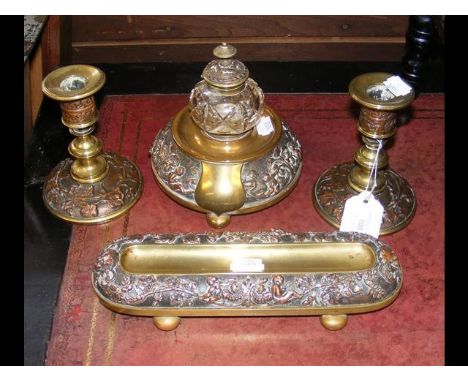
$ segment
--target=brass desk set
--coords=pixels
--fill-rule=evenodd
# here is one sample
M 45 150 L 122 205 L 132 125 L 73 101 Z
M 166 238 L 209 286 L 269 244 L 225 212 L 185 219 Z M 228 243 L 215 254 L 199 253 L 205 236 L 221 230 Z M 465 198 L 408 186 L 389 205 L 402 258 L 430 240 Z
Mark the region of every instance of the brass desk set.
M 100 69 L 87 65 L 70 65 L 55 70 L 46 76 L 42 83 L 42 91 L 49 97 L 60 102 L 62 113 L 62 123 L 69 128 L 70 133 L 76 136 L 69 146 L 68 151 L 76 160 L 68 158 L 58 164 L 51 172 L 45 182 L 43 190 L 43 200 L 48 209 L 59 218 L 75 223 L 104 223 L 125 213 L 136 203 L 142 192 L 142 178 L 138 167 L 126 158 L 114 153 L 102 153 L 102 142 L 90 133 L 94 131 L 98 118 L 98 113 L 93 95 L 101 89 L 105 82 L 105 75 Z
M 325 329 L 338 330 L 346 325 L 349 314 L 370 312 L 387 306 L 397 297 L 402 283 L 402 270 L 393 249 L 369 235 L 352 232 L 296 233 L 272 230 L 267 232 L 249 232 L 147 234 L 119 238 L 107 245 L 99 256 L 92 274 L 92 285 L 101 302 L 110 309 L 120 313 L 153 317 L 155 325 L 162 330 L 174 330 L 184 316 L 265 316 L 318 315 Z M 254 212 L 277 203 L 289 194 L 299 179 L 302 167 L 301 146 L 289 128 L 264 101 L 263 93 L 243 63 L 233 58 L 237 50 L 232 46 L 224 43 L 214 48 L 215 59 L 204 68 L 201 81 L 192 89 L 188 104 L 156 136 L 150 150 L 153 173 L 162 190 L 183 206 L 205 213 L 209 224 L 217 228 L 228 226 L 232 215 Z M 43 196 L 46 206 L 59 218 L 78 223 L 101 223 L 123 214 L 135 204 L 142 192 L 142 177 L 136 165 L 116 153 L 102 153 L 102 141 L 91 135 L 99 118 L 93 95 L 105 84 L 105 74 L 97 68 L 87 65 L 71 65 L 53 71 L 43 80 L 43 92 L 60 103 L 63 123 L 75 137 L 68 149 L 75 160 L 67 159 L 57 165 L 45 182 Z M 409 105 L 415 92 L 396 97 L 387 94 L 380 84 L 391 76 L 385 73 L 371 73 L 355 78 L 349 86 L 351 97 L 362 105 L 358 128 L 365 145 L 356 153 L 355 162 L 336 166 L 323 173 L 315 185 L 313 199 L 318 212 L 334 226 L 339 226 L 345 200 L 368 187 L 379 144 L 394 134 L 396 123 L 396 111 Z M 405 180 L 393 171 L 385 168 L 389 157 L 381 150 L 378 156 L 375 195 L 385 208 L 381 234 L 393 232 L 407 225 L 415 210 L 415 195 Z
M 268 207 L 280 201 L 290 193 L 299 178 L 302 166 L 302 154 L 300 144 L 285 123 L 281 121 L 274 111 L 265 104 L 262 90 L 249 76 L 249 72 L 243 63 L 233 57 L 237 52 L 233 46 L 224 43 L 215 48 L 213 52 L 216 58 L 205 67 L 202 76 L 203 80 L 196 84 L 190 95 L 190 101 L 156 137 L 150 151 L 153 172 L 158 183 L 169 196 L 184 206 L 207 214 L 207 221 L 212 227 L 220 228 L 228 225 L 232 215 L 254 212 Z
M 322 217 L 335 227 L 339 228 L 345 203 L 351 197 L 373 186 L 374 182 L 371 172 L 377 153 L 380 139 L 383 144 L 394 135 L 396 127 L 397 111 L 408 106 L 414 98 L 413 88 L 405 95 L 395 96 L 382 84 L 393 75 L 386 73 L 367 73 L 354 78 L 349 85 L 349 91 L 352 98 L 361 105 L 358 127 L 365 145 L 356 152 L 355 161 L 337 165 L 325 171 L 318 179 L 313 190 L 312 199 L 317 210 Z M 381 235 L 389 234 L 402 229 L 409 223 L 415 212 L 416 202 L 414 192 L 405 179 L 391 169 L 386 168 L 388 164 L 388 156 L 384 150 L 380 150 L 377 159 L 377 180 L 373 194 L 380 202 L 384 208 L 383 221 L 380 230 Z
M 366 234 L 342 232 L 322 233 L 290 233 L 279 230 L 258 233 L 237 232 L 191 234 L 150 234 L 119 238 L 105 247 L 98 259 L 92 275 L 93 286 L 101 302 L 111 310 L 126 314 L 153 317 L 155 326 L 163 330 L 174 330 L 179 324 L 181 316 L 261 316 L 320 315 L 322 325 L 329 330 L 339 330 L 347 324 L 348 314 L 374 311 L 389 305 L 398 295 L 402 281 L 401 268 L 394 252 L 384 243 Z

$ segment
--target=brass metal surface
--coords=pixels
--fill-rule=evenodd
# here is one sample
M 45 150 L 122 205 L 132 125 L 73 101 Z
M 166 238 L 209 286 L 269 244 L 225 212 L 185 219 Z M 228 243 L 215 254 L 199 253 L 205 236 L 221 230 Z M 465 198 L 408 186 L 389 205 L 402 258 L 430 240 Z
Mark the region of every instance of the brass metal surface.
M 280 143 L 269 153 L 256 161 L 244 163 L 241 174 L 244 187 L 246 191 L 247 200 L 240 209 L 222 215 L 218 215 L 198 205 L 195 199 L 195 190 L 199 182 L 201 171 L 201 162 L 186 156 L 171 139 L 169 124 L 156 138 L 150 151 L 152 160 L 152 170 L 158 184 L 166 194 L 183 206 L 197 211 L 207 213 L 207 220 L 211 227 L 220 228 L 227 226 L 230 221 L 230 215 L 246 214 L 262 210 L 278 203 L 290 194 L 299 180 L 302 167 L 302 156 L 299 144 L 288 130 L 282 134 Z M 283 133 L 287 128 L 283 122 Z M 275 162 L 275 167 L 267 165 Z M 266 178 L 269 184 L 264 183 Z M 257 184 L 256 188 L 250 187 Z
M 214 56 L 218 58 L 224 59 L 228 59 L 233 57 L 237 53 L 237 49 L 233 46 L 224 42 L 222 44 L 214 48 L 213 53 Z
M 320 321 L 323 326 L 329 330 L 333 331 L 340 330 L 346 325 L 348 320 L 348 316 L 345 314 L 334 315 L 330 315 L 326 314 L 328 315 L 323 315 L 320 317 Z
M 293 175 L 291 182 L 279 192 L 272 197 L 267 199 L 254 200 L 253 198 L 247 201 L 242 207 L 242 208 L 235 211 L 230 211 L 228 215 L 235 215 L 252 213 L 272 206 L 278 203 L 290 194 L 296 185 L 299 179 L 302 167 L 302 163 L 298 170 Z M 216 215 L 198 205 L 194 199 L 193 193 L 183 193 L 175 191 L 172 187 L 168 186 L 164 179 L 158 174 L 158 170 L 153 163 L 152 167 L 154 176 L 159 185 L 164 192 L 173 199 L 185 207 L 201 212 L 207 212 L 207 219 L 211 219 L 215 220 Z M 226 225 L 217 226 L 214 224 L 209 224 L 216 228 L 224 227 Z M 223 221 L 227 215 L 223 215 Z
M 203 161 L 220 162 L 228 162 L 226 163 L 252 161 L 265 155 L 277 145 L 281 137 L 282 129 L 280 120 L 276 113 L 266 105 L 263 114 L 270 117 L 274 128 L 274 133 L 263 136 L 259 135 L 255 129 L 238 139 L 230 141 L 224 141 L 213 139 L 196 126 L 190 117 L 189 109 L 187 105 L 177 114 L 172 123 L 172 135 L 175 142 L 183 152 L 192 157 Z
M 154 325 L 159 329 L 165 331 L 170 331 L 175 329 L 179 326 L 181 319 L 180 317 L 165 317 L 162 316 L 158 317 L 154 317 L 153 320 Z
M 87 135 L 83 136 L 79 136 L 70 143 L 68 150 L 71 155 L 77 159 L 71 164 L 71 176 L 77 181 L 83 183 L 94 183 L 103 179 L 108 173 L 109 167 L 105 159 L 101 154 L 102 150 L 102 142 L 97 138 L 91 135 Z
M 252 245 L 244 244 L 223 244 L 213 245 L 205 244 L 191 245 L 149 244 L 133 245 L 125 248 L 122 252 L 120 258 L 121 267 L 127 273 L 149 273 L 161 275 L 192 274 L 221 274 L 230 273 L 230 265 L 234 260 L 255 258 L 260 260 L 264 266 L 264 273 L 282 273 L 341 272 L 362 271 L 372 267 L 376 261 L 375 254 L 370 247 L 360 243 L 345 243 L 305 243 L 261 244 Z
M 91 96 L 86 98 L 73 101 L 66 101 L 60 103 L 62 111 L 62 123 L 69 128 L 71 133 L 75 135 L 81 135 L 81 129 L 84 129 L 93 125 L 98 121 L 98 113 L 94 98 L 95 97 Z
M 351 172 L 356 166 L 354 161 L 334 166 L 320 175 L 313 189 L 312 199 L 315 207 L 320 215 L 329 223 L 334 227 L 339 228 L 341 223 L 341 219 L 346 201 L 351 197 L 357 194 L 357 191 L 350 186 L 349 177 Z M 382 172 L 384 179 L 384 189 L 379 193 L 374 193 L 374 195 L 380 202 L 384 208 L 383 218 L 380 230 L 380 235 L 390 234 L 399 230 L 407 226 L 415 214 L 416 208 L 416 200 L 414 192 L 405 179 L 391 169 L 387 169 Z
M 250 78 L 248 70 L 242 62 L 233 58 L 237 50 L 233 46 L 223 43 L 213 51 L 216 58 L 206 66 L 202 74 L 203 80 L 197 83 L 190 93 L 188 105 L 181 109 L 172 121 L 156 135 L 150 151 L 152 168 L 156 180 L 165 193 L 184 206 L 205 213 L 208 224 L 218 229 L 230 224 L 231 215 L 253 212 L 269 207 L 286 197 L 297 182 L 302 168 L 302 154 L 300 145 L 297 139 L 271 108 L 265 105 L 263 92 L 254 80 Z
M 103 71 L 90 65 L 69 65 L 55 70 L 45 77 L 42 83 L 42 90 L 49 97 L 60 102 L 62 113 L 62 123 L 69 128 L 70 133 L 76 136 L 67 149 L 76 160 L 67 159 L 59 163 L 48 176 L 43 189 L 43 199 L 48 209 L 55 215 L 67 221 L 78 223 L 103 223 L 126 213 L 140 197 L 143 183 L 139 169 L 130 161 L 114 153 L 102 154 L 102 142 L 96 137 L 91 135 L 98 119 L 98 111 L 95 103 L 94 94 L 101 89 L 105 82 L 105 75 Z
M 414 90 L 403 96 L 395 96 L 383 85 L 384 81 L 393 76 L 392 74 L 379 72 L 363 74 L 353 79 L 349 86 L 349 91 L 352 98 L 361 105 L 361 109 L 358 125 L 358 130 L 362 135 L 364 145 L 356 152 L 353 163 L 346 163 L 334 166 L 321 174 L 315 184 L 312 197 L 314 205 L 321 216 L 336 228 L 340 226 L 345 203 L 351 197 L 366 190 L 372 190 L 375 197 L 384 207 L 383 221 L 380 230 L 381 235 L 392 233 L 404 228 L 411 221 L 416 209 L 416 201 L 414 192 L 404 178 L 388 168 L 388 156 L 384 149 L 386 140 L 394 134 L 396 127 L 397 111 L 409 105 L 414 98 Z M 377 173 L 375 186 L 371 168 L 376 160 Z M 382 144 L 379 152 L 379 140 Z
M 398 110 L 404 108 L 409 105 L 415 96 L 414 90 L 403 96 L 399 96 L 384 100 L 377 96 L 372 91 L 373 87 L 380 85 L 390 77 L 394 76 L 394 74 L 382 72 L 375 72 L 373 73 L 365 73 L 354 78 L 349 85 L 349 92 L 352 98 L 353 99 L 364 107 L 375 110 L 392 111 Z
M 68 158 L 58 164 L 49 174 L 44 184 L 43 191 L 43 200 L 48 209 L 56 216 L 62 219 L 73 223 L 96 224 L 105 223 L 126 213 L 140 198 L 143 187 L 142 176 L 137 166 L 125 158 L 114 153 L 106 153 L 102 155 L 108 167 L 108 171 L 105 177 L 100 180 L 90 183 L 76 181 L 72 176 L 71 167 L 74 162 Z
M 98 257 L 93 273 L 93 286 L 102 303 L 115 312 L 134 315 L 160 317 L 154 321 L 157 326 L 165 326 L 167 330 L 179 323 L 178 317 L 191 316 L 265 316 L 320 315 L 322 324 L 330 330 L 338 330 L 347 323 L 347 314 L 368 312 L 380 309 L 390 304 L 398 295 L 402 281 L 402 272 L 395 253 L 384 243 L 368 235 L 342 232 L 322 233 L 290 233 L 279 230 L 258 233 L 235 232 L 196 234 L 148 234 L 121 238 L 108 245 Z M 245 268 L 232 270 L 233 264 L 240 264 Z
M 230 215 L 226 214 L 217 215 L 217 214 L 209 212 L 206 216 L 207 221 L 209 225 L 215 228 L 223 228 L 230 224 L 231 219 Z
M 218 215 L 237 210 L 244 205 L 246 198 L 245 192 L 242 184 L 241 177 L 242 164 L 236 163 L 229 163 L 217 164 L 206 162 L 202 162 L 202 173 L 195 192 L 195 200 L 199 206 Z
M 44 79 L 42 83 L 42 89 L 45 95 L 55 100 L 66 102 L 74 101 L 90 97 L 102 88 L 106 81 L 105 74 L 102 70 L 96 67 L 89 65 L 78 64 L 65 66 L 57 69 L 48 74 Z M 66 82 L 69 78 L 71 81 Z

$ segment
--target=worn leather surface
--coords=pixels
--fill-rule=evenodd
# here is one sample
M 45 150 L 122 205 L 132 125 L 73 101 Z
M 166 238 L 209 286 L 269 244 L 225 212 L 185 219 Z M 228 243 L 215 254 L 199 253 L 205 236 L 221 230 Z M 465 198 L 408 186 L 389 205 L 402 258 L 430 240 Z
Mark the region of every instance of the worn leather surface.
M 377 312 L 350 316 L 348 324 L 342 331 L 330 332 L 321 327 L 318 317 L 219 318 L 184 318 L 176 331 L 164 332 L 154 328 L 151 318 L 129 316 L 113 313 L 100 304 L 91 285 L 91 272 L 100 250 L 112 239 L 126 235 L 151 232 L 202 232 L 215 230 L 207 225 L 204 215 L 182 207 L 165 195 L 153 178 L 148 151 L 156 134 L 188 101 L 188 95 L 156 95 L 108 96 L 102 104 L 98 132 L 106 150 L 120 153 L 135 161 L 141 169 L 144 180 L 143 196 L 129 214 L 105 225 L 93 226 L 74 226 L 67 262 L 55 315 L 47 359 L 48 365 L 356 365 L 442 365 L 444 359 L 444 95 L 423 94 L 412 103 L 409 122 L 398 129 L 393 144 L 387 145 L 391 168 L 405 177 L 417 195 L 417 211 L 413 221 L 404 230 L 381 238 L 396 251 L 403 269 L 403 285 L 400 295 L 393 304 Z M 234 216 L 226 231 L 256 231 L 279 228 L 289 231 L 329 231 L 334 230 L 316 213 L 311 200 L 312 186 L 321 172 L 335 164 L 350 161 L 361 144 L 356 128 L 359 109 L 346 94 L 266 94 L 266 101 L 289 125 L 302 144 L 304 158 L 302 175 L 297 186 L 288 198 L 270 208 L 250 215 Z

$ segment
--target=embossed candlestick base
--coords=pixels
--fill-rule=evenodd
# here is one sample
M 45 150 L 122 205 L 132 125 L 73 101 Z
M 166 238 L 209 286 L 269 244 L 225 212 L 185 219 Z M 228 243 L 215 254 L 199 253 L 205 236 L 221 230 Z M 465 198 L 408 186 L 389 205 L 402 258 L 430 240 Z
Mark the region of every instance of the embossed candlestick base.
M 45 182 L 43 190 L 43 200 L 48 209 L 55 215 L 67 221 L 78 223 L 104 223 L 125 213 L 136 203 L 142 193 L 142 178 L 139 170 L 134 163 L 115 153 L 102 153 L 102 143 L 97 137 L 90 135 L 94 130 L 98 117 L 98 113 L 93 95 L 105 84 L 105 75 L 100 69 L 87 65 L 70 65 L 58 69 L 47 75 L 42 84 L 42 90 L 49 97 L 60 102 L 62 113 L 62 122 L 76 138 L 70 144 L 68 150 L 75 160 L 68 158 L 58 164 L 51 172 Z
M 403 228 L 409 223 L 415 212 L 416 206 L 416 199 L 413 191 L 405 179 L 395 172 L 387 168 L 389 158 L 383 148 L 385 141 L 394 134 L 396 126 L 396 111 L 409 105 L 414 97 L 413 89 L 407 95 L 395 96 L 382 83 L 393 75 L 386 73 L 368 73 L 357 77 L 349 84 L 350 96 L 362 106 L 358 125 L 364 144 L 355 155 L 355 161 L 337 165 L 322 173 L 314 186 L 312 199 L 317 210 L 322 217 L 336 228 L 340 226 L 345 203 L 351 197 L 365 190 L 367 186 L 371 189 L 374 183 L 370 173 L 377 154 L 380 140 L 383 143 L 378 155 L 376 184 L 373 193 L 380 202 L 384 208 L 383 220 L 380 231 L 381 235 L 389 234 Z

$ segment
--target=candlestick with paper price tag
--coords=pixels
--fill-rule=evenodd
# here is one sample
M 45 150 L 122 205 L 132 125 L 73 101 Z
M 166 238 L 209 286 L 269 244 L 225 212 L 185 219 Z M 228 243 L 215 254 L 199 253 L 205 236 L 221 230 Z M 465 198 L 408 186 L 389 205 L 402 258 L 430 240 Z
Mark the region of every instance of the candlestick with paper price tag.
M 386 141 L 394 135 L 397 121 L 397 112 L 409 105 L 414 98 L 414 90 L 399 77 L 391 74 L 378 72 L 363 74 L 353 79 L 349 86 L 349 91 L 352 98 L 361 105 L 361 110 L 358 125 L 358 130 L 362 135 L 363 145 L 355 155 L 354 161 L 336 165 L 322 173 L 315 184 L 313 191 L 313 202 L 319 214 L 328 222 L 336 227 L 340 227 L 346 202 L 351 198 L 371 188 L 374 198 L 383 206 L 383 216 L 380 228 L 380 235 L 389 234 L 400 230 L 408 225 L 414 215 L 416 208 L 416 200 L 414 192 L 406 180 L 396 172 L 388 168 L 388 156 L 383 148 Z

